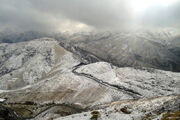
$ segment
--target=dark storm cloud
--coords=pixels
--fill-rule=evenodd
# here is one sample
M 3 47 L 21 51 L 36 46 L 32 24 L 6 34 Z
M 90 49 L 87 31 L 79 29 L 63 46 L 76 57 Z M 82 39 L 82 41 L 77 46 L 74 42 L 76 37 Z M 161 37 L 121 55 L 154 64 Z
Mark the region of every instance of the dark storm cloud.
M 91 27 L 97 29 L 122 29 L 133 25 L 138 24 L 145 26 L 162 27 L 180 27 L 179 21 L 180 15 L 180 1 L 171 6 L 166 8 L 160 7 L 154 7 L 156 8 L 151 7 L 145 11 L 142 15 L 137 17 L 134 13 L 129 3 L 130 0 L 0 0 L 0 30 L 6 29 L 23 30 L 29 30 L 50 31 L 55 31 L 64 29 L 68 28 L 69 29 L 80 29 L 86 26 L 85 28 Z

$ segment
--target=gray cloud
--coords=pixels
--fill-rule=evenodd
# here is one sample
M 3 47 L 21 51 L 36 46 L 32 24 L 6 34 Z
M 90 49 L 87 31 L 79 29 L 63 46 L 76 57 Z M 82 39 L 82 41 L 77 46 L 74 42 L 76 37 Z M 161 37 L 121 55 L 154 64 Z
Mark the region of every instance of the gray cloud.
M 123 23 L 131 19 L 131 16 L 129 10 L 127 6 L 127 2 L 124 1 L 126 0 L 121 0 L 120 2 L 115 0 L 113 2 L 109 0 L 98 0 L 100 1 L 94 0 L 89 0 L 91 1 L 85 0 L 64 0 L 58 1 L 60 0 L 54 0 L 53 3 L 51 1 L 47 0 L 44 0 L 42 3 L 42 0 L 38 0 L 38 2 L 40 4 L 35 4 L 37 1 L 31 1 L 35 6 L 35 8 L 37 8 L 41 11 L 46 11 L 50 13 L 52 13 L 56 15 L 62 14 L 63 15 L 70 19 L 80 21 L 92 26 L 99 27 L 103 27 L 111 25 L 116 25 L 120 22 Z
M 167 7 L 157 6 L 151 7 L 148 9 L 146 11 L 141 17 L 140 20 L 144 25 L 158 26 L 163 27 L 174 27 L 179 28 L 180 26 L 180 21 L 179 23 L 180 17 L 180 2 L 177 3 L 177 4 Z
M 134 27 L 134 25 L 138 26 L 148 27 L 146 26 L 155 27 L 170 27 L 179 28 L 180 26 L 179 22 L 180 14 L 180 2 L 175 2 L 177 3 L 167 7 L 157 6 L 153 6 L 146 9 L 140 16 L 136 15 L 130 5 L 130 0 L 0 0 L 0 30 L 9 29 L 17 30 L 22 31 L 34 30 L 46 32 L 60 31 L 73 30 L 71 31 L 82 30 L 88 30 L 95 29 L 102 30 L 107 29 L 105 30 L 132 28 Z

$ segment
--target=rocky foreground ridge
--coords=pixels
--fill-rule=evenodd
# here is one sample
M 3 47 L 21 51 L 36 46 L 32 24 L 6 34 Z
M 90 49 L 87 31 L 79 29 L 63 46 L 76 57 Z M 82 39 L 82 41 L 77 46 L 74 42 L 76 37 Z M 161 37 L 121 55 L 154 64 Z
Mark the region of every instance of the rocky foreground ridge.
M 0 96 L 1 100 L 0 107 L 0 119 L 9 119 L 16 120 L 23 119 L 44 120 L 55 119 L 59 120 L 63 119 L 68 120 L 87 120 L 91 119 L 114 120 L 137 120 L 160 119 L 173 118 L 178 120 L 180 115 L 180 73 L 160 70 L 143 67 L 141 69 L 137 69 L 129 67 L 120 68 L 110 63 L 101 61 L 101 58 L 80 49 L 76 52 L 77 49 L 73 49 L 73 54 L 62 47 L 61 48 L 59 41 L 49 38 L 42 38 L 27 42 L 13 43 L 12 44 L 4 43 L 0 43 Z

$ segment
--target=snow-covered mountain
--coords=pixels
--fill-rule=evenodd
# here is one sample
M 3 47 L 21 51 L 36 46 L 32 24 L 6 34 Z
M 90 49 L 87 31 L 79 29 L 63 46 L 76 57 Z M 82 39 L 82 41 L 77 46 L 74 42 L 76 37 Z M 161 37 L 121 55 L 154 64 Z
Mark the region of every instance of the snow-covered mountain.
M 84 50 L 92 54 L 93 54 L 103 60 L 114 64 L 115 65 L 122 67 L 136 67 L 134 68 L 148 67 L 165 70 L 176 71 L 180 71 L 180 65 L 179 46 L 179 42 L 180 40 L 178 36 L 172 32 L 162 31 L 158 32 L 141 31 L 137 32 L 121 32 L 115 33 L 109 32 L 95 33 L 83 34 L 85 33 L 79 34 L 75 34 L 70 37 L 66 40 L 61 40 L 61 42 L 66 48 L 70 48 L 73 46 L 80 49 Z
M 13 43 L 32 40 L 33 39 L 38 39 L 42 37 L 51 37 L 58 40 L 64 47 L 72 52 L 74 48 L 85 51 L 94 55 L 104 61 L 110 62 L 117 66 L 124 67 L 136 67 L 134 68 L 148 67 L 165 70 L 168 70 L 178 72 L 180 71 L 180 42 L 179 35 L 177 30 L 161 30 L 157 31 L 143 30 L 136 30 L 138 31 L 124 32 L 88 32 L 76 33 L 72 34 L 66 33 L 41 33 L 32 31 L 28 32 L 20 33 L 10 33 L 6 32 L 4 33 L 0 33 L 0 42 L 13 42 Z M 77 53 L 77 49 L 76 51 L 73 53 Z
M 179 110 L 180 100 L 179 102 L 180 86 L 180 73 L 173 72 L 154 69 L 143 66 L 139 69 L 137 69 L 130 67 L 119 68 L 111 63 L 106 62 L 97 54 L 92 54 L 88 49 L 84 50 L 79 48 L 79 46 L 84 46 L 84 39 L 79 44 L 72 43 L 72 39 L 66 43 L 50 38 L 43 38 L 37 39 L 28 42 L 12 43 L 11 44 L 5 43 L 0 43 L 0 99 L 2 99 L 4 103 L 0 104 L 0 113 L 15 120 L 22 118 L 37 120 L 60 119 L 64 119 L 68 120 L 73 119 L 90 119 L 93 115 L 89 114 L 95 109 L 100 112 L 95 111 L 95 116 L 99 119 L 117 119 L 128 120 L 135 119 L 139 120 L 144 117 L 156 117 L 162 118 L 167 111 L 176 112 Z M 106 40 L 101 44 L 105 44 L 107 38 L 100 38 Z M 92 41 L 95 46 L 96 41 Z M 148 116 L 151 112 L 152 116 Z M 75 40 L 81 40 L 76 38 L 75 38 Z M 61 117 L 69 115 L 68 117 Z M 173 58 L 176 60 L 177 57 Z

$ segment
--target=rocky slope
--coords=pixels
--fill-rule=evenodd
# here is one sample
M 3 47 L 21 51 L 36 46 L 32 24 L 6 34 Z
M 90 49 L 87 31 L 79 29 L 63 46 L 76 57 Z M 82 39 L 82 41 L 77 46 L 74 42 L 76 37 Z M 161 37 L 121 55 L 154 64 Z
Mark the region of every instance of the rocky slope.
M 1 105 L 0 113 L 4 113 L 5 110 L 13 119 L 31 119 L 35 120 L 57 119 L 90 119 L 90 111 L 97 108 L 102 116 L 96 115 L 101 119 L 119 119 L 121 116 L 121 119 L 126 120 L 136 119 L 136 115 L 138 120 L 145 116 L 151 112 L 160 111 L 161 118 L 168 110 L 174 112 L 180 110 L 176 106 L 180 105 L 179 97 L 180 91 L 180 73 L 159 70 L 143 67 L 141 69 L 129 68 L 131 67 L 120 68 L 109 63 L 100 61 L 101 59 L 86 51 L 80 50 L 75 54 L 72 53 L 59 46 L 59 42 L 54 39 L 48 38 L 42 38 L 27 42 L 23 42 L 10 44 L 4 43 L 0 44 L 0 99 L 5 100 Z M 70 115 L 81 112 L 86 112 L 80 114 Z M 72 51 L 74 52 L 79 49 L 76 48 Z M 62 116 L 72 115 L 68 117 L 62 117 Z M 125 110 L 125 115 L 121 113 Z M 158 117 L 157 113 L 154 113 L 156 117 Z M 130 113 L 126 114 L 127 111 L 131 111 Z M 72 50 L 73 47 L 69 48 Z

